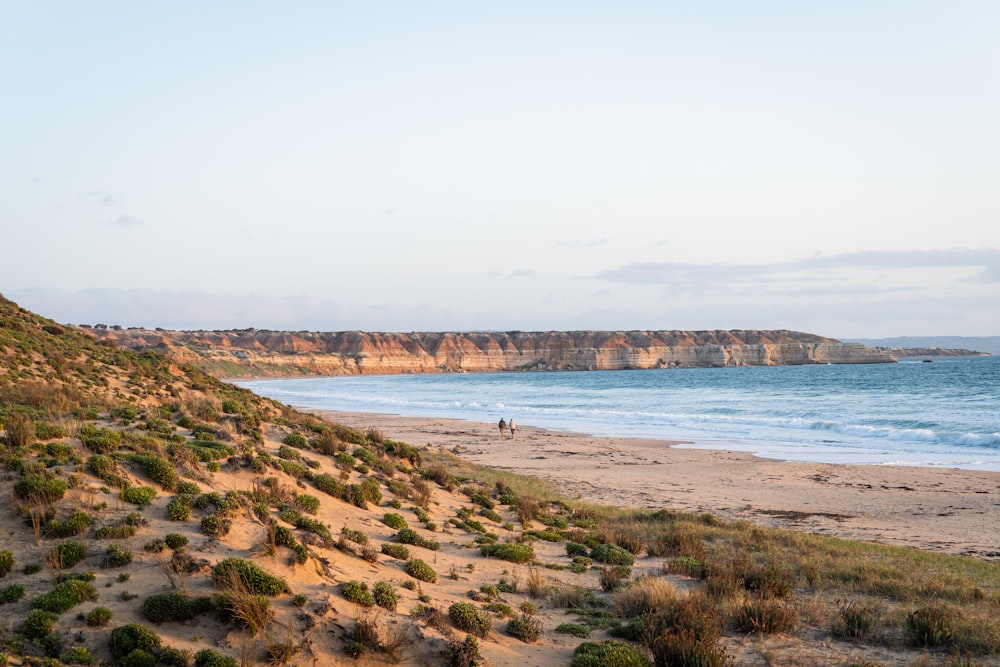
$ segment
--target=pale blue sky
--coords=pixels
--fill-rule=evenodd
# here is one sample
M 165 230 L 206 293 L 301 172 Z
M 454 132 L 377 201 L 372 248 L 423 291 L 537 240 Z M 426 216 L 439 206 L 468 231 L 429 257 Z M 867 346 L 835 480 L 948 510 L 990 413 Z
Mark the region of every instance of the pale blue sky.
M 3 224 L 0 293 L 57 321 L 190 328 L 245 327 L 324 330 L 617 329 L 791 328 L 834 336 L 1000 335 L 1000 2 L 944 2 L 207 2 L 8 2 L 0 5 L 0 213 Z

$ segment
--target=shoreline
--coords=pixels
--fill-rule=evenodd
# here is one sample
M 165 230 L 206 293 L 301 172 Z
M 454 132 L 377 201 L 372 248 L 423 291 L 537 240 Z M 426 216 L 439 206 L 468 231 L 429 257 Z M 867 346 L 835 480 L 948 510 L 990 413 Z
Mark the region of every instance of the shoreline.
M 473 463 L 550 480 L 569 497 L 593 503 L 647 509 L 667 508 L 687 512 L 707 512 L 728 520 L 743 520 L 760 525 L 1000 561 L 1000 534 L 995 529 L 995 518 L 1000 510 L 1000 472 L 907 466 L 802 463 L 763 458 L 746 451 L 681 448 L 682 441 L 591 436 L 519 425 L 515 437 L 500 438 L 496 424 L 441 418 L 297 408 L 355 428 L 377 427 L 387 437 L 421 448 L 432 446 L 450 451 Z

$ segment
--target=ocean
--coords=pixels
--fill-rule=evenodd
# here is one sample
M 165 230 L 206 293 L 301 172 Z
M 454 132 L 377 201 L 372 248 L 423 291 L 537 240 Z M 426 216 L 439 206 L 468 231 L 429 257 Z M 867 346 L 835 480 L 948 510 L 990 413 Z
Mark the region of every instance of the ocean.
M 594 435 L 690 441 L 685 447 L 743 450 L 778 460 L 832 463 L 927 466 L 1000 471 L 1000 357 L 939 358 L 928 364 L 919 359 L 891 364 L 608 371 L 538 372 L 481 374 L 438 374 L 251 380 L 236 383 L 257 393 L 300 408 L 451 418 L 492 423 L 513 417 L 517 424 Z

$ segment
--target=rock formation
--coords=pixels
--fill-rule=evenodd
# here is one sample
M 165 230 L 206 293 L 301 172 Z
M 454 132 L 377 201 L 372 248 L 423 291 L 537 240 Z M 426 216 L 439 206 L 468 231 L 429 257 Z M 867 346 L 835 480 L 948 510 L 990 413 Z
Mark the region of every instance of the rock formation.
M 222 331 L 179 331 L 109 328 L 83 328 L 95 336 L 135 349 L 164 348 L 179 358 L 200 363 L 213 373 L 229 377 L 250 376 L 377 374 L 522 371 L 595 370 L 860 363 L 883 363 L 897 361 L 890 353 L 801 332 L 745 330 L 683 331 L 611 331 L 479 332 L 458 333 L 438 332 L 396 333 L 360 332 L 283 332 L 251 329 Z

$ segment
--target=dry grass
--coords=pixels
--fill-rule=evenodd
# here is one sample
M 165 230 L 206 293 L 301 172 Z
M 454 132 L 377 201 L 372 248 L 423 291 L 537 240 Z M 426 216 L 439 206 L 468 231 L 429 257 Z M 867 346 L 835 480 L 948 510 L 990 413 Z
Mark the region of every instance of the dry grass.
M 677 600 L 679 595 L 676 586 L 667 580 L 650 576 L 639 576 L 631 584 L 614 592 L 611 596 L 611 607 L 615 614 L 622 618 L 631 618 L 669 606 Z

